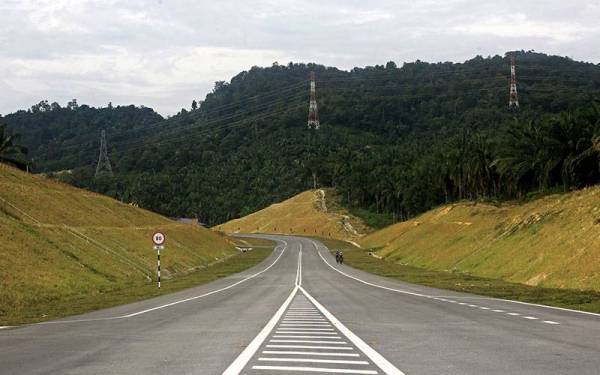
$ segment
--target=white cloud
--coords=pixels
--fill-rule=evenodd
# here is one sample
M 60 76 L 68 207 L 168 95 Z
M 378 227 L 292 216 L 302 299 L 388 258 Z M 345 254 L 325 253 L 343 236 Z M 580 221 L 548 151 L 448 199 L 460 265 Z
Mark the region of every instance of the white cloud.
M 202 97 L 215 81 L 224 77 L 230 77 L 253 65 L 269 65 L 275 61 L 287 61 L 291 58 L 281 51 L 273 50 L 249 50 L 220 47 L 201 47 L 195 46 L 179 47 L 143 53 L 128 50 L 120 46 L 102 46 L 100 53 L 82 53 L 57 56 L 51 59 L 14 59 L 0 58 L 0 72 L 4 78 L 1 84 L 22 96 L 32 92 L 36 93 L 39 98 L 29 102 L 26 106 L 44 98 L 52 99 L 57 89 L 68 91 L 67 98 L 78 97 L 82 103 L 90 101 L 99 104 L 115 101 L 114 96 L 127 96 L 145 100 L 134 104 L 151 106 L 163 113 L 172 113 L 182 106 L 188 106 L 192 99 Z M 172 96 L 183 90 L 188 96 L 184 98 L 177 98 L 181 103 L 173 108 Z M 165 99 L 170 102 L 166 105 L 162 104 Z
M 225 80 L 254 65 L 265 66 L 275 61 L 316 62 L 348 69 L 357 66 L 380 64 L 393 60 L 400 64 L 405 61 L 461 61 L 479 54 L 500 54 L 513 49 L 530 49 L 600 63 L 600 53 L 598 49 L 600 9 L 597 3 L 584 0 L 508 0 L 501 2 L 490 0 L 324 0 L 260 0 L 0 0 L 0 112 L 5 113 L 27 107 L 43 99 L 63 102 L 74 97 L 92 105 L 104 105 L 108 102 L 151 106 L 164 114 L 172 114 L 210 91 L 214 81 Z
M 451 29 L 470 34 L 489 34 L 495 36 L 507 38 L 537 38 L 548 39 L 560 43 L 566 43 L 582 39 L 591 34 L 598 34 L 600 31 L 600 26 L 588 26 L 582 25 L 577 22 L 555 21 L 543 21 L 530 19 L 527 15 L 521 13 L 508 16 L 494 16 L 479 20 L 475 22 L 455 26 Z

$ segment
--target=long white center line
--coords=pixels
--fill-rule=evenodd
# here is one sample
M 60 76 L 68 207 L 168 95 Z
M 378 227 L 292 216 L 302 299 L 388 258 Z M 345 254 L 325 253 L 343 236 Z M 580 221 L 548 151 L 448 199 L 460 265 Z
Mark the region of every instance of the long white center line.
M 240 373 L 268 336 L 275 326 L 300 288 L 296 285 L 289 296 L 279 309 L 261 331 L 223 373 L 223 375 L 236 375 Z
M 312 297 L 302 286 L 302 247 L 298 255 L 298 264 L 294 290 L 262 330 L 223 373 L 227 375 L 238 374 L 244 370 L 251 359 L 264 343 L 272 331 L 276 332 L 264 346 L 263 355 L 257 359 L 261 362 L 292 362 L 361 365 L 369 365 L 368 361 L 351 361 L 340 359 L 335 359 L 335 357 L 361 357 L 354 347 L 361 351 L 377 366 L 387 374 L 396 375 L 404 374 L 355 335 Z M 295 366 L 274 366 L 266 365 L 262 366 L 257 364 L 251 369 L 260 370 L 269 370 L 289 372 L 317 372 L 361 374 L 377 374 L 377 371 L 364 369 L 311 367 Z M 333 357 L 333 359 L 301 358 L 295 358 L 285 357 L 291 355 Z M 306 300 L 295 299 L 299 290 L 304 294 Z M 350 346 L 344 338 L 348 338 L 355 347 Z M 278 357 L 265 357 L 269 354 L 278 354 Z M 346 337 L 341 337 L 340 332 Z
M 301 274 L 301 254 L 302 248 L 300 248 L 298 260 L 299 265 L 298 265 L 294 288 L 288 297 L 277 311 L 265 326 L 246 348 L 239 355 L 222 374 L 224 375 L 236 375 L 240 373 L 260 347 L 279 321 L 297 293 L 298 292 L 301 279 L 300 272 Z

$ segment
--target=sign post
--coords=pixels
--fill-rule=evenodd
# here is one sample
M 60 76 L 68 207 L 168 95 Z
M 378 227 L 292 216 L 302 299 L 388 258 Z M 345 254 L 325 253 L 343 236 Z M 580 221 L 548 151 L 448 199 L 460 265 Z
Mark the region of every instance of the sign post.
M 163 243 L 164 245 L 166 238 L 166 237 L 163 233 L 159 232 L 157 232 L 153 234 L 152 238 L 154 245 L 154 249 L 157 250 L 157 274 L 158 288 L 162 287 L 161 286 L 160 267 L 160 250 L 164 249 Z

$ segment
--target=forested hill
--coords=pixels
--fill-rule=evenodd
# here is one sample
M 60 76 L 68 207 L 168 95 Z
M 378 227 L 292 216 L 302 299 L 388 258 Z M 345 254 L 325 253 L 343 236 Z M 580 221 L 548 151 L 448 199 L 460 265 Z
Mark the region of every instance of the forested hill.
M 0 123 L 7 123 L 11 132 L 20 134 L 20 142 L 27 146 L 28 152 L 27 158 L 33 161 L 33 169 L 41 172 L 61 170 L 84 166 L 89 163 L 90 156 L 98 151 L 101 129 L 107 130 L 108 134 L 119 132 L 132 132 L 162 121 L 163 117 L 149 108 L 144 107 L 126 106 L 113 106 L 109 103 L 108 107 L 96 108 L 85 105 L 78 105 L 75 99 L 63 106 L 55 102 L 50 104 L 46 99 L 26 110 L 21 110 L 0 118 Z M 123 139 L 128 134 L 123 134 Z
M 318 186 L 335 187 L 355 212 L 380 223 L 410 217 L 439 204 L 466 198 L 498 200 L 520 198 L 537 191 L 570 189 L 596 183 L 600 180 L 598 155 L 600 151 L 599 106 L 593 103 L 600 98 L 600 66 L 532 52 L 511 52 L 516 57 L 520 108 L 508 110 L 509 56 L 477 57 L 463 63 L 427 63 L 418 61 L 397 67 L 394 63 L 345 71 L 313 64 L 275 64 L 268 68 L 255 67 L 232 78 L 230 82 L 218 82 L 205 100 L 167 120 L 130 130 L 108 131 L 109 154 L 116 174 L 114 179 L 93 179 L 97 151 L 89 153 L 65 147 L 65 152 L 77 152 L 78 168 L 68 179 L 74 184 L 93 189 L 171 216 L 196 216 L 208 224 L 215 224 L 249 213 L 312 187 L 315 176 Z M 306 129 L 309 71 L 315 71 L 321 128 L 317 131 Z M 89 139 L 97 145 L 98 132 L 95 128 Z M 51 154 L 43 163 L 52 164 Z

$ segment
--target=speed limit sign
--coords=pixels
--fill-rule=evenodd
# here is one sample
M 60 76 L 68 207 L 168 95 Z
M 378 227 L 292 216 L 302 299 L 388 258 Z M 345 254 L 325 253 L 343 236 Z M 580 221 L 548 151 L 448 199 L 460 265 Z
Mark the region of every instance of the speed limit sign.
M 159 232 L 157 232 L 153 234 L 152 239 L 155 245 L 159 246 L 164 244 L 166 237 L 163 233 Z

